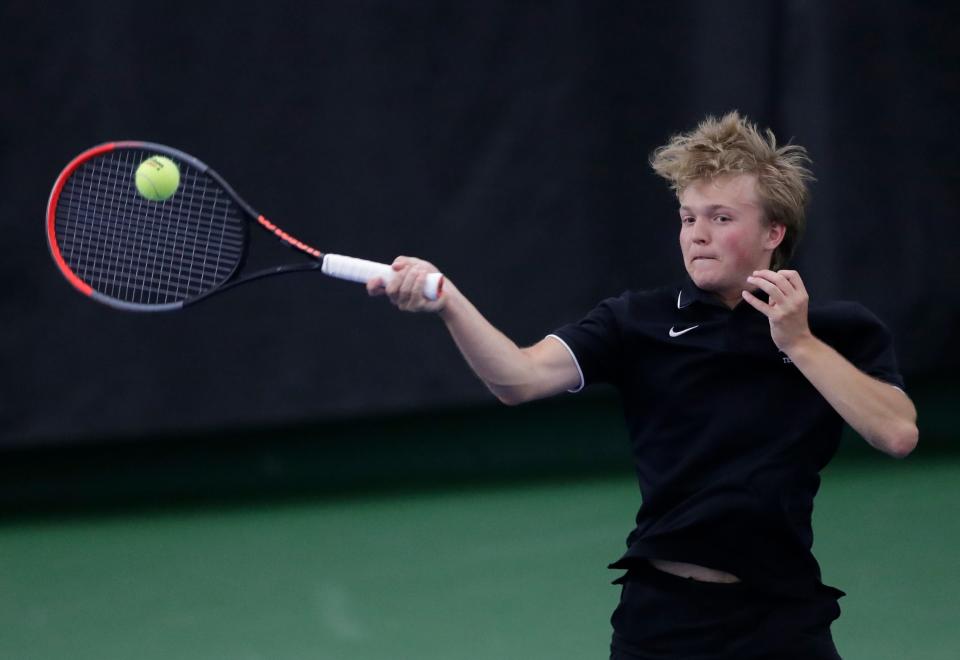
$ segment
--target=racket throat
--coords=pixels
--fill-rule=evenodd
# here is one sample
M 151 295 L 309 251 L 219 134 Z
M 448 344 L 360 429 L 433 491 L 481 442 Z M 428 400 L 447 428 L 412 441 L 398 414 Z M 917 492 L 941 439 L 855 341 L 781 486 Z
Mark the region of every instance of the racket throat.
M 317 259 L 322 258 L 323 254 L 317 249 L 302 242 L 275 225 L 262 215 L 257 215 L 257 222 L 264 228 L 272 233 L 278 238 L 289 246 L 305 253 Z

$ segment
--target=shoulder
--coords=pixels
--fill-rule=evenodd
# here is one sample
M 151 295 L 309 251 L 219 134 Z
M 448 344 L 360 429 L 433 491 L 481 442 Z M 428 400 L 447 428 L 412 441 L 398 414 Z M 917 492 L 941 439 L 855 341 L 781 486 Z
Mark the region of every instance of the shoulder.
M 847 301 L 837 301 L 812 309 L 810 327 L 813 334 L 835 348 L 858 368 L 874 378 L 903 389 L 904 381 L 897 364 L 892 333 L 878 316 L 861 304 Z
M 649 289 L 635 290 L 626 290 L 619 294 L 603 299 L 597 304 L 578 322 L 563 326 L 556 334 L 560 334 L 572 328 L 589 329 L 594 332 L 605 332 L 619 334 L 645 319 L 660 317 L 676 306 L 676 298 L 679 288 L 673 285 Z
M 626 290 L 618 296 L 608 298 L 601 303 L 625 317 L 629 317 L 638 314 L 648 314 L 653 310 L 664 308 L 675 308 L 681 285 L 666 285 L 661 287 L 635 290 Z
M 812 319 L 833 324 L 870 325 L 884 325 L 878 316 L 860 302 L 839 300 L 812 305 L 809 313 Z
M 811 307 L 809 314 L 810 327 L 814 334 L 823 333 L 841 337 L 872 335 L 890 335 L 889 330 L 880 318 L 860 302 L 839 300 L 827 302 Z

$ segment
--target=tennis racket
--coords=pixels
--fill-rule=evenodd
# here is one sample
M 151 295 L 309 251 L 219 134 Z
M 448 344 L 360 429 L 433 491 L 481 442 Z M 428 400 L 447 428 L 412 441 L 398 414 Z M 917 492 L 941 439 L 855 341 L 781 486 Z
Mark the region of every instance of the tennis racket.
M 46 221 L 47 239 L 55 263 L 72 286 L 95 301 L 123 310 L 142 312 L 171 311 L 190 305 L 243 283 L 272 275 L 316 269 L 332 277 L 361 283 L 380 276 L 387 284 L 397 273 L 388 265 L 336 254 L 325 254 L 286 233 L 243 201 L 220 175 L 199 160 L 177 149 L 149 142 L 123 141 L 103 144 L 87 150 L 71 161 L 57 178 L 49 198 Z M 251 224 L 260 227 L 307 258 L 302 261 L 248 272 L 244 268 L 249 250 Z M 160 155 L 173 161 L 180 173 L 173 195 L 159 202 L 140 193 L 136 184 L 136 170 L 145 160 Z M 423 293 L 428 299 L 436 299 L 442 294 L 443 274 L 433 273 L 426 276 Z

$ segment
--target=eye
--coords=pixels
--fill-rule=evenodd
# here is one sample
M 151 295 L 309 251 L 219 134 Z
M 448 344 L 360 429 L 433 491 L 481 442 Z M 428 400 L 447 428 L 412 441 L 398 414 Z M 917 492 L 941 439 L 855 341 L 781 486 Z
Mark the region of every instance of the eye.
M 725 223 L 730 221 L 732 219 L 728 216 L 723 215 L 719 215 L 715 217 L 715 221 L 722 223 Z
M 681 216 L 681 224 L 692 224 L 695 222 L 695 218 L 692 216 Z

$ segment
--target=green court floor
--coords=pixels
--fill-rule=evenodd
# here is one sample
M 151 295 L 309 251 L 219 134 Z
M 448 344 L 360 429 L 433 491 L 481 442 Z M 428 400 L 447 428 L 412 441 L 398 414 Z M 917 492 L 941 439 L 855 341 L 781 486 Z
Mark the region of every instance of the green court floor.
M 605 565 L 619 554 L 639 499 L 631 478 L 612 476 L 319 498 L 129 512 L 11 520 L 0 526 L 0 658 L 26 660 L 56 659 L 231 660 L 322 658 L 357 660 L 393 658 L 435 659 L 605 659 L 609 637 L 608 618 L 619 594 Z M 960 655 L 960 456 L 946 455 L 896 461 L 882 457 L 841 461 L 827 469 L 815 512 L 816 548 L 828 582 L 849 592 L 833 632 L 846 660 L 956 660 Z

